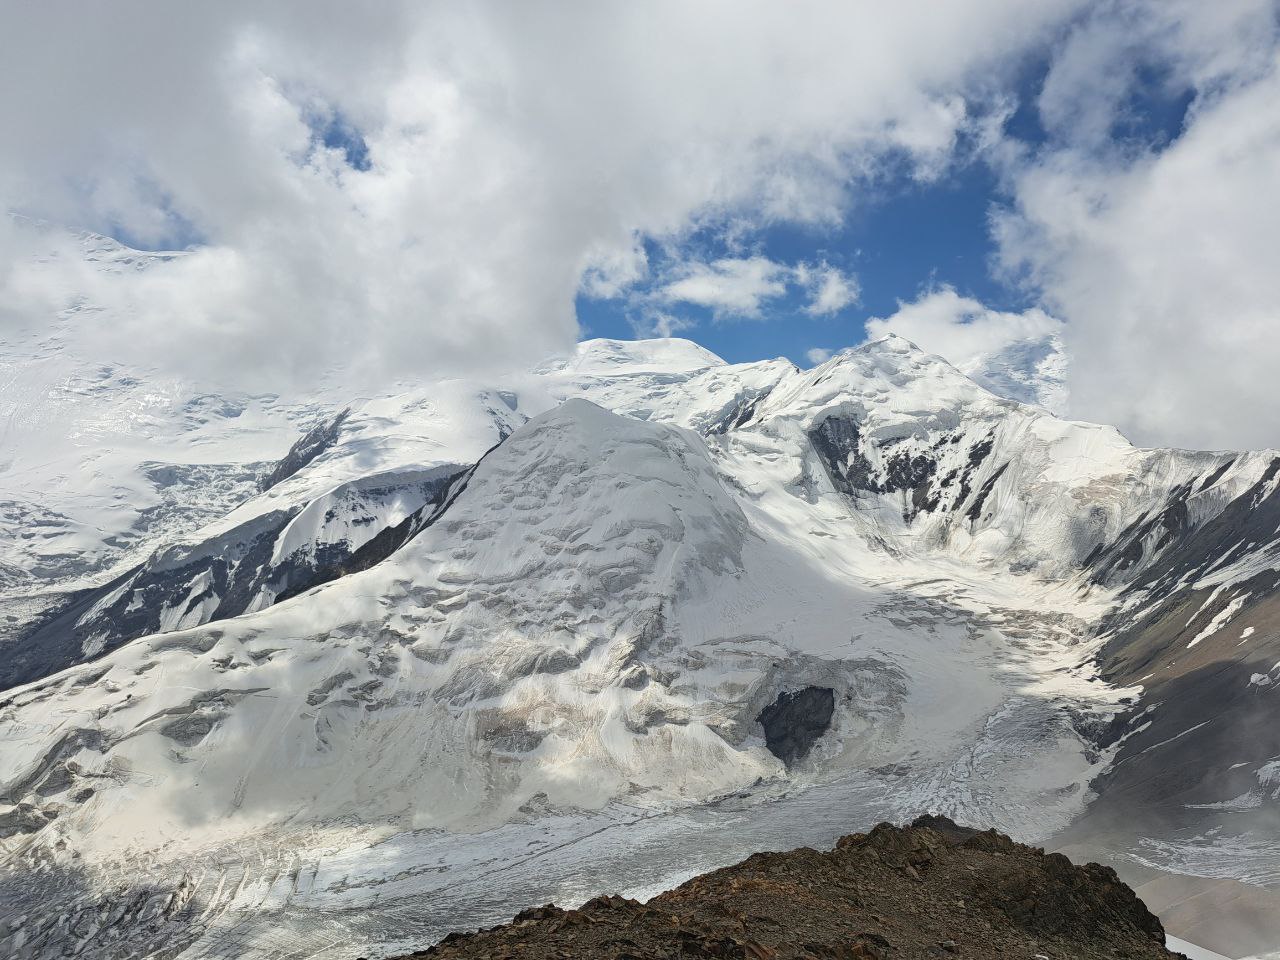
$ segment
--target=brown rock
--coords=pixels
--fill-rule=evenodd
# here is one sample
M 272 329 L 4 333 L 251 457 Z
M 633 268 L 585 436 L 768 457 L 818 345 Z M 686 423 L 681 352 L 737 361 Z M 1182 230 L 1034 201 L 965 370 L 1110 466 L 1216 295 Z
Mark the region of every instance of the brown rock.
M 757 854 L 739 864 L 698 877 L 644 905 L 618 896 L 600 896 L 571 912 L 549 905 L 520 912 L 510 924 L 470 934 L 453 934 L 414 958 L 448 960 L 508 957 L 530 960 L 572 957 L 576 960 L 893 960 L 960 955 L 990 957 L 1047 955 L 1068 960 L 1170 960 L 1159 922 L 1112 870 L 1093 864 L 1075 866 L 1065 857 L 1022 845 L 992 831 L 977 832 L 933 816 L 901 828 L 882 823 L 869 833 L 843 837 L 830 852 L 800 849 L 786 853 Z

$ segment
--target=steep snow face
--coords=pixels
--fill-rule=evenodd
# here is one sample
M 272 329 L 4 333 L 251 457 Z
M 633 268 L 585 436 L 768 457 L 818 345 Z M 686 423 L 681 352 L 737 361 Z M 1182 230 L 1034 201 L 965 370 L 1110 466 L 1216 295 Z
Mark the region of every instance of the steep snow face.
M 431 469 L 380 474 L 339 485 L 297 510 L 272 511 L 251 518 L 229 530 L 192 543 L 176 543 L 161 548 L 136 569 L 98 589 L 84 592 L 56 616 L 47 619 L 11 647 L 0 676 L 12 684 L 42 677 L 82 659 L 90 659 L 137 637 L 179 630 L 257 610 L 319 584 L 381 561 L 406 541 L 444 502 L 453 486 L 468 470 L 464 464 L 447 464 Z
M 405 390 L 390 396 L 360 399 L 317 420 L 307 436 L 324 434 L 323 442 L 307 446 L 305 436 L 294 445 L 295 455 L 302 444 L 307 450 L 295 468 L 288 453 L 272 472 L 276 477 L 261 494 L 243 502 L 219 521 L 194 535 L 199 539 L 267 512 L 301 506 L 343 484 L 380 474 L 428 469 L 447 464 L 472 464 L 529 418 L 513 394 L 458 379 Z
M 174 662 L 161 671 L 167 675 L 200 650 L 223 687 L 233 678 L 237 689 L 259 686 L 279 693 L 281 673 L 292 676 L 298 706 L 316 716 L 293 720 L 304 728 L 281 736 L 271 770 L 299 749 L 359 766 L 369 757 L 349 743 L 325 745 L 341 732 L 328 729 L 335 717 L 348 727 L 378 689 L 396 692 L 370 722 L 380 729 L 393 706 L 427 724 L 413 741 L 440 746 L 468 740 L 468 730 L 479 723 L 486 754 L 519 753 L 520 743 L 549 736 L 571 754 L 580 749 L 581 729 L 559 729 L 550 715 L 536 732 L 515 728 L 526 712 L 517 708 L 504 729 L 503 699 L 534 696 L 549 678 L 586 663 L 606 687 L 629 669 L 627 652 L 669 599 L 739 569 L 744 531 L 741 515 L 720 489 L 694 438 L 671 428 L 645 427 L 579 401 L 567 404 L 514 436 L 481 464 L 452 509 L 390 562 L 326 591 L 282 605 L 261 618 L 205 634 L 181 633 L 120 651 L 148 659 L 156 654 Z M 406 753 L 398 761 L 436 782 L 453 801 L 414 806 L 430 819 L 481 816 L 479 797 L 453 796 L 442 770 Z M 619 714 L 616 696 L 647 697 L 637 680 L 596 704 L 591 697 L 581 708 Z M 275 645 L 295 636 L 300 649 L 282 648 L 258 657 L 243 628 Z M 315 783 L 293 785 L 303 791 L 332 783 L 332 772 L 306 761 L 299 782 L 315 768 Z M 148 718 L 169 708 L 154 695 L 129 699 Z M 458 750 L 458 775 L 483 783 L 486 773 Z M 317 625 L 349 623 L 344 635 L 326 644 L 316 633 Z M 377 792 L 388 771 L 369 770 L 358 779 Z M 148 736 L 129 739 L 135 767 L 143 758 Z M 244 717 L 243 737 L 261 735 L 260 716 Z M 198 779 L 233 789 L 239 777 L 208 777 Z M 435 709 L 423 709 L 421 691 L 440 693 Z M 577 795 L 597 774 L 584 774 L 578 787 L 557 789 Z M 480 715 L 464 707 L 476 701 L 494 701 Z M 353 636 L 363 625 L 377 625 L 373 636 Z M 245 706 L 225 722 L 257 711 Z M 577 694 L 562 709 L 572 715 Z M 264 805 L 247 794 L 246 807 Z M 448 708 L 456 697 L 458 717 Z
M 619 418 L 583 401 L 572 401 L 524 426 L 482 461 L 448 508 L 402 549 L 375 567 L 248 617 L 131 643 L 96 663 L 14 692 L 0 721 L 7 744 L 0 775 L 20 817 L 9 825 L 29 855 L 73 848 L 82 856 L 113 857 L 350 817 L 372 824 L 471 826 L 503 822 L 527 805 L 596 806 L 621 797 L 652 806 L 716 796 L 766 780 L 854 769 L 961 808 L 994 812 L 979 782 L 1009 782 L 1001 815 L 1029 828 L 1048 817 L 1070 817 L 1081 797 L 1067 788 L 1094 764 L 1064 705 L 1110 712 L 1115 698 L 1089 691 L 1086 678 L 1042 684 L 1039 662 L 1053 651 L 1013 648 L 1010 637 L 1049 634 L 1032 621 L 1001 628 L 927 598 L 824 574 L 812 556 L 764 538 L 723 483 L 700 438 L 679 428 Z M 830 729 L 802 768 L 790 771 L 767 749 L 756 718 L 781 693 L 807 687 L 830 689 L 835 705 Z M 1040 747 L 1023 756 L 974 758 L 973 745 L 1004 727 Z M 960 693 L 942 710 L 943 690 Z
M 1113 428 L 1060 420 L 1040 410 L 994 396 L 941 359 L 927 355 L 902 338 L 888 337 L 782 382 L 738 436 L 791 431 L 791 459 L 804 463 L 809 449 L 816 455 L 818 472 L 850 502 L 869 539 L 903 549 L 1062 580 L 1072 577 L 1092 552 L 1119 535 L 1132 517 L 1176 492 L 1175 488 L 1224 461 L 1216 455 L 1136 450 Z M 1237 491 L 1257 466 L 1256 462 L 1233 482 Z
M 181 632 L 126 647 L 95 667 L 93 683 L 55 681 L 20 693 L 9 709 L 18 748 L 2 758 L 10 796 L 51 796 L 71 774 L 70 795 L 96 792 L 53 828 L 81 850 L 128 849 L 310 815 L 443 824 L 503 819 L 535 794 L 560 804 L 600 802 L 626 791 L 707 793 L 746 785 L 775 767 L 761 750 L 738 753 L 707 727 L 712 705 L 665 688 L 646 663 L 650 648 L 671 649 L 663 608 L 741 574 L 747 526 L 691 434 L 618 418 L 577 400 L 527 426 L 482 462 L 451 509 L 391 561 L 322 590 L 220 628 Z M 108 772 L 130 770 L 118 787 L 147 797 L 121 810 Z M 29 710 L 57 712 L 66 719 L 43 735 Z

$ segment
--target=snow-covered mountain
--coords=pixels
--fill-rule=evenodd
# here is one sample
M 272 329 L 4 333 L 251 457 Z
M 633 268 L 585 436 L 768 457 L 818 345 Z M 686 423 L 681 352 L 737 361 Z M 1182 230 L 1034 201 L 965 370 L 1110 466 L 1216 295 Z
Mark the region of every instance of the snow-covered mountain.
M 760 846 L 818 842 L 875 821 L 932 810 L 1038 841 L 1079 845 L 1124 866 L 1265 884 L 1280 882 L 1274 827 L 1280 814 L 1279 456 L 1136 449 L 1112 428 L 1073 422 L 989 391 L 942 360 L 892 336 L 801 371 L 784 360 L 731 366 L 686 340 L 592 341 L 503 384 L 423 383 L 376 398 L 191 400 L 176 392 L 148 407 L 146 430 L 121 427 L 148 386 L 112 371 L 85 400 L 68 399 L 59 353 L 16 355 L 3 395 L 20 427 L 3 481 L 10 502 L 34 504 L 56 473 L 74 493 L 10 514 L 0 710 L 1 943 L 12 955 L 267 956 L 286 934 L 302 955 L 363 956 L 560 896 L 661 885 Z M 33 422 L 66 405 L 94 442 L 68 442 L 38 464 Z M 101 428 L 83 410 L 110 412 Z

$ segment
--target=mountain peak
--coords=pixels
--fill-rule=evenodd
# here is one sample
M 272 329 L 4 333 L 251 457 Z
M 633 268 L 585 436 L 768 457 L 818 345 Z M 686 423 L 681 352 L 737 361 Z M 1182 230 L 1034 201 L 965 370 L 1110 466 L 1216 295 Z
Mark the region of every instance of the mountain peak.
M 540 368 L 540 373 L 557 371 L 600 376 L 640 373 L 689 374 L 710 368 L 726 365 L 724 360 L 692 341 L 680 338 L 658 338 L 642 340 L 624 340 L 599 338 L 578 342 L 572 356 L 551 359 Z
M 927 351 L 912 341 L 893 333 L 838 353 L 825 364 L 815 369 L 829 376 L 841 369 L 844 377 L 855 376 L 860 380 L 883 381 L 897 390 L 921 382 L 931 382 L 939 385 L 946 384 L 949 390 L 959 390 L 964 394 L 988 392 L 944 357 Z
M 889 333 L 884 336 L 874 340 L 869 340 L 853 348 L 851 352 L 872 354 L 881 353 L 887 353 L 903 355 L 918 354 L 925 356 L 932 356 L 912 341 L 893 333 Z

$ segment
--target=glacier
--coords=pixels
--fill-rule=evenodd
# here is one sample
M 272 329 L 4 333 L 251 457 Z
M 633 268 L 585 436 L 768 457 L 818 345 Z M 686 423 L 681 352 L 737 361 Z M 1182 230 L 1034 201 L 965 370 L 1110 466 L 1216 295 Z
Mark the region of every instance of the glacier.
M 0 947 L 13 956 L 385 956 L 549 900 L 572 902 L 605 891 L 644 895 L 758 849 L 829 843 L 842 833 L 931 811 L 1114 863 L 1140 881 L 1175 873 L 1267 891 L 1280 883 L 1277 685 L 1264 682 L 1280 664 L 1280 454 L 1137 449 L 1111 427 L 1074 422 L 989 389 L 908 341 L 888 336 L 803 371 L 784 360 L 730 365 L 687 340 L 593 341 L 500 382 L 395 383 L 384 396 L 352 397 L 328 386 L 298 405 L 275 397 L 211 396 L 82 363 L 57 346 L 58 332 L 9 352 L 6 497 L 27 511 L 6 513 L 0 731 Z M 772 750 L 761 717 L 806 730 L 803 750 Z M 808 690 L 825 708 L 802 724 L 777 711 Z M 64 439 L 37 458 L 37 440 L 58 410 Z

